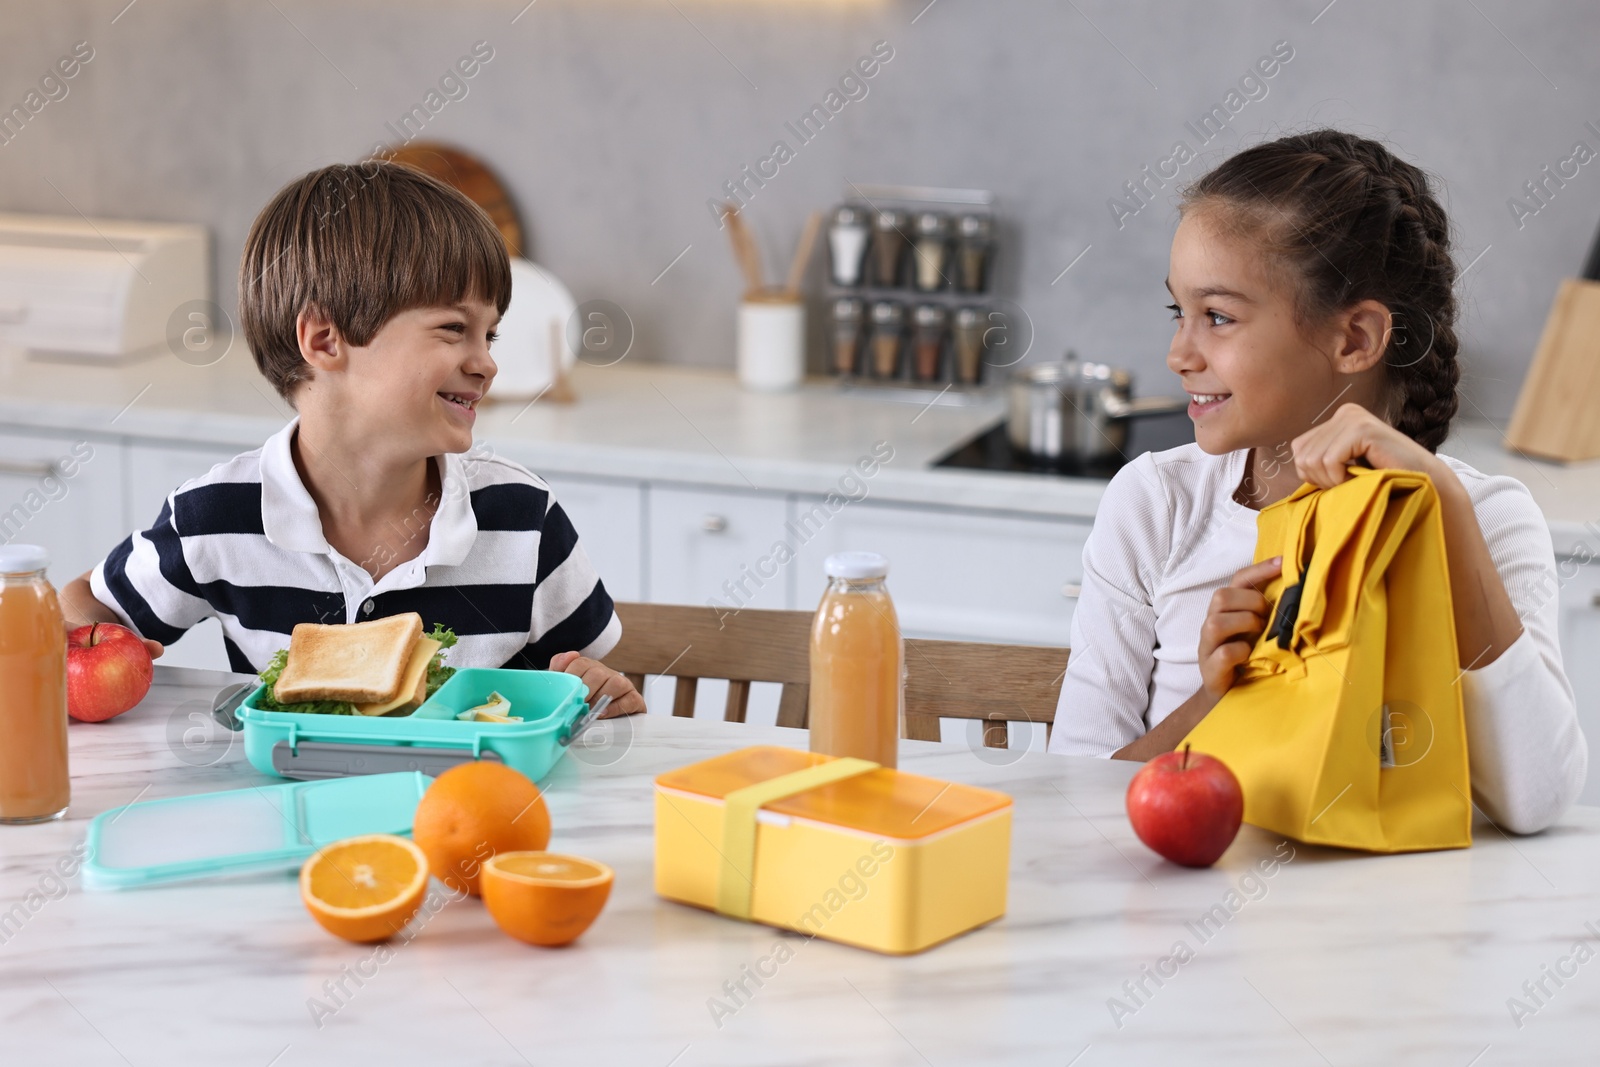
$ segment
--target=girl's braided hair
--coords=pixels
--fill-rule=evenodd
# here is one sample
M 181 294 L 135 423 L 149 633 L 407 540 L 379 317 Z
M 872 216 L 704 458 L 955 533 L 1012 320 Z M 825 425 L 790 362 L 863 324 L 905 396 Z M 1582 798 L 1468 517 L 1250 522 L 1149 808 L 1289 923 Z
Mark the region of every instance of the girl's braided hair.
M 1372 140 L 1325 128 L 1254 146 L 1228 159 L 1185 190 L 1182 209 L 1221 207 L 1235 225 L 1264 243 L 1275 262 L 1287 267 L 1295 283 L 1297 321 L 1311 323 L 1368 298 L 1384 304 L 1392 313 L 1392 328 L 1384 358 L 1388 389 L 1387 420 L 1432 452 L 1445 440 L 1457 408 L 1456 269 L 1450 253 L 1450 225 L 1427 174 Z

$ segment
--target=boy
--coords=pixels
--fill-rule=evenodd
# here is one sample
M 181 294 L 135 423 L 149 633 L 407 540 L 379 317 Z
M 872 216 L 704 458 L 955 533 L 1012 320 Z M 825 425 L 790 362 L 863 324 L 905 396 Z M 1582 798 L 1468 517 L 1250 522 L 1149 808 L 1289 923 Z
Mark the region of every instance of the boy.
M 93 570 L 69 583 L 61 596 L 69 626 L 99 621 L 127 624 L 156 652 L 207 616 L 219 618 L 233 670 L 258 673 L 301 621 L 349 623 L 413 611 L 459 635 L 447 660 L 454 666 L 545 668 L 580 676 L 591 696 L 611 695 L 610 715 L 644 711 L 643 699 L 627 679 L 598 662 L 620 638 L 621 624 L 569 521 L 543 481 L 515 463 L 472 452 L 475 414 L 497 371 L 489 347 L 512 294 L 507 250 L 488 217 L 460 193 L 418 172 L 389 162 L 329 166 L 290 183 L 261 211 L 247 239 L 241 264 L 240 308 L 243 331 L 260 371 L 298 414 L 258 450 L 238 456 L 176 490 L 150 529 L 130 536 Z

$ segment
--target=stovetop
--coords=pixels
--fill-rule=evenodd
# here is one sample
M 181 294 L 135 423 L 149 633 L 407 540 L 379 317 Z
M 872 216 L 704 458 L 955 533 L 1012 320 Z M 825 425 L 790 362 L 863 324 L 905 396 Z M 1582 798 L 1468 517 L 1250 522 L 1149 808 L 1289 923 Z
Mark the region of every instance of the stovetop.
M 1048 476 L 1108 479 L 1131 459 L 1147 451 L 1161 451 L 1194 441 L 1193 424 L 1185 412 L 1172 415 L 1143 417 L 1132 420 L 1123 454 L 1092 462 L 1066 462 L 1054 463 L 1031 456 L 1012 447 L 1003 421 L 945 454 L 933 463 L 934 467 L 1037 474 Z

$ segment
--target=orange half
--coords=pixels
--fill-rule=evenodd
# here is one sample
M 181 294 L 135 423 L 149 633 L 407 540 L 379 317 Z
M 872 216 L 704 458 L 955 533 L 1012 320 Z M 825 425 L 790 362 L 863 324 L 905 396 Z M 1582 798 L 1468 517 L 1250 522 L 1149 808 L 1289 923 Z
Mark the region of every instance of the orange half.
M 530 944 L 553 947 L 568 944 L 581 935 L 592 923 L 607 903 L 615 875 L 608 865 L 580 857 L 542 851 L 517 851 L 498 854 L 483 863 L 480 881 L 484 905 L 498 926 L 509 935 Z
M 404 928 L 421 906 L 430 876 L 426 854 L 412 841 L 395 835 L 373 834 L 349 838 L 324 847 L 307 860 L 300 872 L 300 891 L 305 906 L 320 925 L 337 936 L 355 942 L 384 941 Z

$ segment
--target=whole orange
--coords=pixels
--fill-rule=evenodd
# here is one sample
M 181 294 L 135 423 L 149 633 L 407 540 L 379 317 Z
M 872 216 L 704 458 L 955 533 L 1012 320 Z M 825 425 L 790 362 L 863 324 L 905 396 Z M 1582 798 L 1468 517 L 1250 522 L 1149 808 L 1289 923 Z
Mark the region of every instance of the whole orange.
M 431 872 L 453 890 L 479 896 L 481 867 L 486 860 L 500 852 L 545 849 L 551 834 L 550 815 L 539 788 L 523 774 L 501 763 L 477 761 L 456 766 L 440 775 L 425 792 L 414 816 L 412 838 L 426 855 Z

